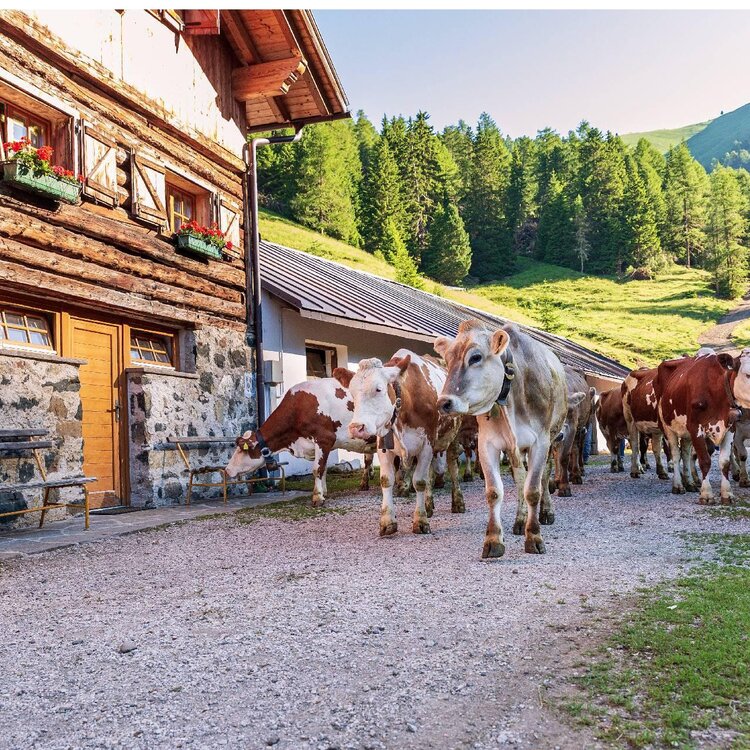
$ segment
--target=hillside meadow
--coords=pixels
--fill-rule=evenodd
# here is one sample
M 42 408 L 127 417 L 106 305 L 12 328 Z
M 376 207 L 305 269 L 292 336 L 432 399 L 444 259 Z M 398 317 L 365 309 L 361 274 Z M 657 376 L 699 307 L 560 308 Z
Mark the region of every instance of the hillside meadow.
M 463 289 L 446 287 L 426 279 L 425 290 L 453 300 L 459 303 L 565 336 L 628 366 L 651 365 L 696 349 L 698 336 L 735 305 L 735 301 L 717 299 L 709 287 L 709 272 L 673 265 L 652 281 L 621 280 L 614 277 L 588 276 L 569 269 L 522 258 L 516 273 L 498 282 Z M 260 217 L 260 230 L 263 239 L 316 255 L 383 278 L 395 279 L 395 270 L 391 265 L 367 252 L 305 228 L 291 221 L 264 210 Z

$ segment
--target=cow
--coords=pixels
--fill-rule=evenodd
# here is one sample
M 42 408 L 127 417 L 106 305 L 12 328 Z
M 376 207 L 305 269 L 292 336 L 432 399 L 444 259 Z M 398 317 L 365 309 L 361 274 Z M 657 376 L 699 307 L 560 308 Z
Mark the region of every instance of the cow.
M 596 390 L 589 388 L 583 372 L 572 367 L 565 366 L 568 408 L 564 425 L 562 439 L 553 444 L 554 472 L 554 479 L 550 484 L 550 491 L 557 489 L 559 497 L 568 497 L 572 495 L 570 483 L 582 484 L 583 448 L 587 426 L 591 417 L 592 403 Z
M 654 387 L 654 380 L 657 375 L 657 369 L 642 368 L 633 371 L 626 377 L 621 387 L 623 415 L 627 426 L 631 446 L 636 445 L 642 435 L 650 438 L 658 478 L 668 480 L 669 476 L 662 463 L 661 452 L 663 436 L 658 413 L 658 401 Z M 631 478 L 639 478 L 641 473 L 635 449 L 633 450 L 631 461 Z
M 738 358 L 735 365 L 738 372 L 736 377 L 734 391 L 736 399 L 741 405 L 742 411 L 739 418 L 735 424 L 735 431 L 733 441 L 733 457 L 735 464 L 733 468 L 733 478 L 739 482 L 739 486 L 743 488 L 750 487 L 750 481 L 747 470 L 747 452 L 746 443 L 750 438 L 750 411 L 746 410 L 743 401 L 747 401 L 750 396 L 747 392 L 750 386 L 746 385 L 750 382 L 750 349 L 744 348 Z
M 465 461 L 463 481 L 468 482 L 473 481 L 475 472 L 480 473 L 477 458 L 478 434 L 478 424 L 475 416 L 466 415 L 462 419 L 457 439 L 464 452 Z
M 430 533 L 429 519 L 431 508 L 430 468 L 435 454 L 445 450 L 452 486 L 452 513 L 463 513 L 465 506 L 458 479 L 458 452 L 455 440 L 461 419 L 438 414 L 437 399 L 446 377 L 445 368 L 432 358 L 421 356 L 406 349 L 399 349 L 386 364 L 375 358 L 362 360 L 349 385 L 353 401 L 354 414 L 348 428 L 352 439 L 367 440 L 377 437 L 382 497 L 380 536 L 390 536 L 398 530 L 393 498 L 397 462 L 412 469 L 412 482 L 417 497 L 412 522 L 413 534 Z
M 624 417 L 621 390 L 619 386 L 600 394 L 595 410 L 597 419 L 611 455 L 611 473 L 624 472 L 623 461 L 619 451 L 620 441 L 628 436 L 628 428 Z
M 238 474 L 258 471 L 266 462 L 265 456 L 286 449 L 294 455 L 314 462 L 313 469 L 314 485 L 312 504 L 316 507 L 324 505 L 327 489 L 326 480 L 328 456 L 336 448 L 365 454 L 365 466 L 360 489 L 368 489 L 370 470 L 376 442 L 351 437 L 348 430 L 354 408 L 350 393 L 344 384 L 346 377 L 322 378 L 301 383 L 291 387 L 259 430 L 246 432 L 235 441 L 237 446 L 226 468 L 227 475 L 234 479 Z
M 501 506 L 504 493 L 500 470 L 501 451 L 507 451 L 513 467 L 519 498 L 513 534 L 525 534 L 525 552 L 540 554 L 546 552 L 540 525 L 554 523 L 554 513 L 548 487 L 551 446 L 561 432 L 567 414 L 567 395 L 565 373 L 562 365 L 550 348 L 534 339 L 513 323 L 496 330 L 488 330 L 479 320 L 467 320 L 460 324 L 456 339 L 438 338 L 434 345 L 436 352 L 444 358 L 448 367 L 448 375 L 437 406 L 444 415 L 478 415 L 478 451 L 485 479 L 485 492 L 489 508 L 489 515 L 481 558 L 498 558 L 504 554 L 505 548 L 501 518 Z M 523 468 L 522 457 L 527 458 L 528 472 Z
M 745 378 L 739 378 L 738 395 L 733 392 L 740 365 L 727 353 L 665 361 L 659 365 L 655 382 L 655 388 L 659 402 L 659 416 L 675 461 L 672 490 L 675 495 L 686 492 L 687 468 L 692 462 L 690 447 L 695 450 L 702 475 L 699 503 L 714 503 L 714 495 L 708 476 L 711 466 L 711 457 L 707 440 L 719 448 L 719 463 L 722 475 L 720 495 L 722 504 L 730 504 L 733 499 L 729 477 L 731 442 L 731 428 L 745 404 L 750 405 L 750 383 L 745 395 Z M 676 460 L 679 455 L 683 461 Z

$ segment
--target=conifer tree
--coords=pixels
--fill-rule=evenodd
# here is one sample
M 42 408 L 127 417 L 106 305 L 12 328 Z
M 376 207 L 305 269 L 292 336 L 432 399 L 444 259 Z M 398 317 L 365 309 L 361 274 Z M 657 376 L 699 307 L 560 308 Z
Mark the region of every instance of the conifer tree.
M 538 256 L 546 262 L 560 265 L 577 266 L 577 258 L 575 254 L 575 227 L 573 221 L 573 208 L 562 183 L 553 170 L 550 177 L 547 188 L 545 202 L 540 212 L 536 248 Z
M 447 126 L 443 131 L 440 137 L 441 141 L 452 155 L 458 169 L 459 185 L 457 200 L 462 201 L 469 190 L 473 155 L 473 135 L 471 127 L 464 120 L 460 120 L 456 126 Z
M 574 241 L 574 253 L 580 265 L 580 272 L 583 273 L 585 264 L 589 257 L 591 248 L 588 238 L 588 232 L 589 230 L 587 216 L 581 195 L 577 195 L 574 202 L 573 207 Z
M 419 273 L 415 262 L 408 251 L 393 220 L 388 220 L 385 226 L 382 247 L 382 251 L 387 260 L 393 265 L 396 271 L 396 281 L 417 288 L 423 288 L 423 281 Z
M 623 194 L 622 209 L 622 219 L 630 262 L 636 267 L 653 272 L 662 267 L 662 254 L 658 234 L 656 218 L 643 180 L 634 156 L 627 153 L 625 158 L 626 178 Z
M 458 210 L 454 204 L 438 205 L 430 227 L 427 246 L 422 261 L 422 270 L 428 276 L 448 285 L 460 285 L 468 273 L 471 262 L 471 249 L 469 238 Z

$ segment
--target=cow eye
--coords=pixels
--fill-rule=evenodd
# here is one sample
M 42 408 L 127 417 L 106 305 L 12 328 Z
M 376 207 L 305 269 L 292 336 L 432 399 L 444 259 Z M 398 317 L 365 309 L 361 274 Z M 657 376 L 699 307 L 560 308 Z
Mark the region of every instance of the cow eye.
M 382 392 L 382 388 L 379 386 L 378 385 L 375 389 L 377 393 L 378 393 Z
M 476 352 L 475 353 L 471 355 L 468 361 L 469 366 L 477 364 L 481 361 L 482 357 L 481 353 Z

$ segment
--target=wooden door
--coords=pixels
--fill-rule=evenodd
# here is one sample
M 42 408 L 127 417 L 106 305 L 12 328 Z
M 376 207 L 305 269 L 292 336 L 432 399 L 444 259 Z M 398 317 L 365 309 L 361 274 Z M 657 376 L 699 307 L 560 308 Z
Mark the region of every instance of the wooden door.
M 71 318 L 72 355 L 87 362 L 80 367 L 83 441 L 83 462 L 85 475 L 96 477 L 97 481 L 88 486 L 92 507 L 107 507 L 122 504 L 122 492 L 120 470 L 120 425 L 119 380 L 122 368 L 122 358 L 120 348 L 120 327 L 116 325 Z

